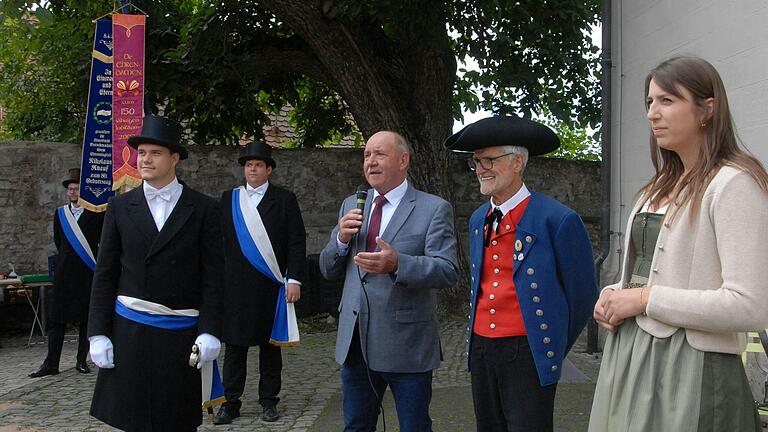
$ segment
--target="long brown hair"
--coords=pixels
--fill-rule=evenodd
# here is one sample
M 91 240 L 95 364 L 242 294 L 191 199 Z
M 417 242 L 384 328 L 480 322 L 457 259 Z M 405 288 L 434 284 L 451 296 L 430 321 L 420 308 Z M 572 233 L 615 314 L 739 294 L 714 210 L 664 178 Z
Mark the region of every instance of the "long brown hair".
M 721 78 L 715 68 L 705 60 L 695 57 L 673 57 L 663 62 L 648 73 L 645 82 L 645 94 L 647 99 L 651 80 L 665 91 L 684 99 L 679 87 L 687 89 L 693 96 L 693 103 L 701 110 L 702 114 L 706 113 L 706 99 L 714 98 L 714 104 L 710 118 L 703 116 L 702 128 L 704 137 L 697 161 L 686 174 L 681 158 L 673 151 L 664 149 L 659 147 L 653 134 L 650 135 L 650 156 L 656 173 L 641 190 L 640 195 L 650 199 L 653 207 L 660 207 L 669 197 L 669 203 L 675 203 L 675 207 L 669 206 L 672 211 L 667 220 L 674 220 L 677 210 L 691 204 L 690 220 L 692 223 L 697 215 L 705 189 L 721 167 L 726 165 L 735 167 L 748 173 L 758 184 L 762 190 L 768 193 L 768 175 L 760 162 L 739 145 L 728 103 L 726 92 Z

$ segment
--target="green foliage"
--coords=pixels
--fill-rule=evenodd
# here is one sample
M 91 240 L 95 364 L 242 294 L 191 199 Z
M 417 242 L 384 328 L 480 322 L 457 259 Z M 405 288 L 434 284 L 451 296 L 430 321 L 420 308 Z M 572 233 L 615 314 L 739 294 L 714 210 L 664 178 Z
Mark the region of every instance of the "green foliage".
M 599 141 L 594 138 L 600 131 L 595 131 L 591 132 L 585 128 L 573 125 L 568 122 L 559 119 L 555 117 L 545 109 L 537 120 L 551 127 L 556 133 L 560 140 L 560 148 L 556 151 L 547 155 L 546 157 L 560 158 L 567 159 L 576 160 L 601 161 L 601 146 Z
M 473 112 L 482 109 L 501 114 L 520 114 L 530 118 L 546 112 L 570 126 L 595 124 L 599 119 L 600 106 L 599 79 L 596 74 L 598 63 L 598 48 L 593 45 L 588 35 L 589 27 L 598 24 L 600 2 L 594 0 L 575 2 L 568 0 L 497 0 L 493 1 L 456 1 L 450 3 L 449 29 L 456 34 L 454 41 L 457 58 L 477 62 L 477 68 L 460 68 L 459 72 L 462 76 L 455 88 L 456 102 L 453 112 L 456 119 L 461 119 L 461 107 Z
M 58 10 L 54 1 L 47 6 L 51 9 L 38 8 L 34 11 L 17 9 L 26 2 L 12 2 L 2 1 L 0 5 L 0 74 L 0 102 L 7 112 L 3 127 L 8 138 L 45 139 L 61 141 L 75 141 L 81 137 L 88 90 L 88 79 L 93 33 L 93 24 L 83 16 L 95 16 L 96 9 L 86 7 L 80 12 Z
M 554 129 L 560 139 L 561 145 L 558 150 L 546 156 L 548 157 L 561 158 L 575 160 L 601 161 L 601 148 L 600 144 L 586 129 L 580 128 L 575 128 L 562 121 L 551 118 L 543 121 Z
M 575 143 L 584 138 L 579 131 L 596 124 L 599 114 L 596 48 L 586 33 L 597 22 L 599 1 L 535 0 L 419 1 L 321 0 L 324 17 L 316 26 L 343 25 L 350 39 L 391 69 L 379 73 L 394 88 L 412 89 L 422 76 L 432 76 L 431 71 L 406 69 L 415 63 L 407 45 L 438 46 L 445 37 L 457 59 L 477 62 L 477 68 L 464 67 L 447 75 L 453 77 L 453 102 L 450 115 L 459 120 L 463 111 L 487 110 L 502 114 L 520 114 L 531 118 L 546 112 L 560 123 L 556 126 Z M 271 116 L 283 106 L 292 105 L 290 120 L 302 137 L 294 146 L 324 146 L 352 133 L 360 143 L 362 136 L 351 122 L 351 115 L 378 108 L 367 101 L 343 100 L 335 68 L 349 67 L 343 61 L 330 64 L 323 50 L 335 48 L 314 46 L 267 8 L 269 1 L 203 0 L 143 1 L 133 2 L 147 13 L 146 88 L 152 100 L 168 115 L 187 122 L 197 143 L 234 144 L 243 136 L 260 137 Z M 82 133 L 93 31 L 92 19 L 112 10 L 111 0 L 54 0 L 46 2 L 0 0 L 0 104 L 7 109 L 6 134 L 14 138 L 80 141 Z M 430 26 L 418 12 L 443 8 L 443 21 L 432 34 L 423 31 Z M 406 100 L 394 109 L 402 111 L 415 102 Z M 584 153 L 578 145 L 563 155 Z M 433 68 L 455 67 L 435 62 Z M 430 101 L 414 101 L 428 106 Z M 369 119 L 377 113 L 365 112 Z

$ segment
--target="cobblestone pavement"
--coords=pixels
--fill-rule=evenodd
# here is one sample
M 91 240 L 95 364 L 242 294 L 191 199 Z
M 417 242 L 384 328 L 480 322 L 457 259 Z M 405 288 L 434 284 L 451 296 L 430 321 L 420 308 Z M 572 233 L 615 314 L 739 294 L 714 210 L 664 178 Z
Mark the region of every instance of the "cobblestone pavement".
M 74 370 L 76 343 L 76 335 L 66 337 L 59 375 L 35 379 L 28 378 L 27 374 L 38 369 L 45 356 L 46 346 L 42 340 L 28 348 L 24 347 L 26 340 L 3 340 L 0 350 L 0 432 L 19 431 L 94 431 L 114 430 L 88 415 L 88 411 L 97 373 L 82 375 Z M 336 332 L 303 335 L 301 346 L 283 349 L 283 386 L 278 407 L 282 417 L 274 424 L 260 421 L 261 407 L 257 404 L 258 356 L 254 348 L 248 358 L 249 373 L 240 418 L 228 426 L 215 426 L 206 418 L 200 431 L 306 431 L 311 427 L 331 398 L 340 391 L 339 367 L 333 359 Z M 442 367 L 434 373 L 434 388 L 469 386 L 469 375 L 465 371 L 465 357 L 466 321 L 448 320 L 441 323 L 441 335 L 445 358 Z

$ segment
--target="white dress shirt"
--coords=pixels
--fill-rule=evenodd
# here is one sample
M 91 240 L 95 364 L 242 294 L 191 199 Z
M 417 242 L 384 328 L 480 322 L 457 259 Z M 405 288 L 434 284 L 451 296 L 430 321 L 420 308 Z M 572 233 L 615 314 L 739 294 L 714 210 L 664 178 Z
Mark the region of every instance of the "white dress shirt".
M 174 179 L 167 185 L 159 190 L 154 188 L 146 182 L 143 182 L 143 191 L 154 220 L 158 231 L 161 231 L 164 224 L 175 207 L 182 193 L 183 187 L 178 181 L 175 176 Z
M 524 200 L 531 195 L 524 183 L 519 190 L 510 198 L 500 205 L 496 205 L 491 196 L 490 203 L 493 208 L 498 208 L 502 213 L 502 217 L 519 205 Z M 494 230 L 497 226 L 499 221 L 494 221 Z
M 406 193 L 408 186 L 407 178 L 399 185 L 384 195 L 387 201 L 382 208 L 382 217 L 379 232 L 379 236 L 385 232 L 386 228 L 394 213 L 397 207 Z M 339 255 L 342 256 L 346 255 L 348 251 L 349 245 L 340 241 L 337 234 L 337 243 Z M 374 189 L 372 199 L 372 203 L 369 214 L 372 214 L 376 206 L 375 199 L 380 195 L 379 192 Z M 370 223 L 370 216 L 368 219 L 368 223 Z
M 250 185 L 251 184 L 246 183 L 246 190 L 249 201 L 252 205 L 256 209 L 263 198 L 269 186 L 269 182 L 265 182 L 265 183 L 255 188 Z
M 84 211 L 84 207 L 73 205 L 75 204 L 69 203 L 69 208 L 74 217 L 76 221 L 79 221 L 80 216 L 82 215 Z

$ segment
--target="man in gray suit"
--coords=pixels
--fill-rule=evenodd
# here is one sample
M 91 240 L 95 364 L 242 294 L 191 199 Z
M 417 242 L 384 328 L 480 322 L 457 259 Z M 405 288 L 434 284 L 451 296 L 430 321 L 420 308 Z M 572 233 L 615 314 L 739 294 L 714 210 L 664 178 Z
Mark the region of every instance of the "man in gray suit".
M 336 361 L 342 365 L 343 403 L 345 431 L 373 431 L 376 427 L 381 399 L 387 386 L 391 388 L 395 401 L 401 431 L 431 431 L 429 408 L 431 397 L 432 370 L 438 367 L 442 358 L 436 314 L 436 290 L 450 287 L 457 281 L 456 242 L 451 205 L 443 199 L 417 190 L 406 181 L 411 151 L 407 141 L 396 132 L 382 131 L 371 136 L 366 145 L 364 156 L 364 174 L 371 187 L 362 211 L 356 208 L 356 196 L 350 196 L 342 203 L 339 222 L 320 256 L 320 269 L 327 280 L 344 280 L 336 349 Z

